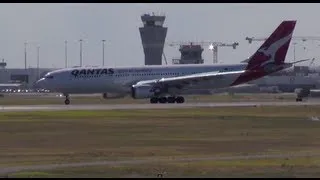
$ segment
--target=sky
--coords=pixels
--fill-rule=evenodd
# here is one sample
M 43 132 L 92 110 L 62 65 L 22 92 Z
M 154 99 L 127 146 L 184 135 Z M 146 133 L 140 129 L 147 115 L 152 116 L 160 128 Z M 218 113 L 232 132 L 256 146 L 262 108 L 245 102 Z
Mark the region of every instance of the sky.
M 10 68 L 24 68 L 24 43 L 27 42 L 27 67 L 37 67 L 37 46 L 40 46 L 40 67 L 47 68 L 63 68 L 65 63 L 65 50 L 64 41 L 68 40 L 68 67 L 78 66 L 80 59 L 80 48 L 79 39 L 83 39 L 83 65 L 91 65 L 96 66 L 102 64 L 102 39 L 106 39 L 105 50 L 105 64 L 110 67 L 133 66 L 144 66 L 144 55 L 138 27 L 142 27 L 141 15 L 147 13 L 166 14 L 164 26 L 168 28 L 166 42 L 207 41 L 214 41 L 228 43 L 238 42 L 239 46 L 235 49 L 228 47 L 219 47 L 218 52 L 218 63 L 238 63 L 248 57 L 255 52 L 262 42 L 254 42 L 250 45 L 244 37 L 268 37 L 283 20 L 297 20 L 294 36 L 320 36 L 320 23 L 318 23 L 320 4 L 307 3 L 303 4 L 286 3 L 268 4 L 264 3 L 258 4 L 233 3 L 224 4 L 213 3 L 207 4 L 203 3 L 199 4 L 143 3 L 121 3 L 117 4 L 105 3 L 101 4 L 97 3 L 61 3 L 34 3 L 20 4 L 0 3 L 0 58 L 5 60 Z M 315 57 L 319 57 L 320 41 L 309 40 L 305 42 L 299 41 L 296 47 L 296 60 Z M 165 46 L 164 51 L 170 64 L 172 59 L 179 57 L 178 47 Z M 202 56 L 205 64 L 212 64 L 212 52 L 205 46 Z M 291 45 L 287 55 L 287 61 L 293 60 L 293 46 Z

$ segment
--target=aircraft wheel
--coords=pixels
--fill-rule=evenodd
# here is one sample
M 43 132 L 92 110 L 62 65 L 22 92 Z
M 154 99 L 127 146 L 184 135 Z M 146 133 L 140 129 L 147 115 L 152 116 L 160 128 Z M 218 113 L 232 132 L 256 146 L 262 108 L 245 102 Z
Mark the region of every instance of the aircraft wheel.
M 163 104 L 163 103 L 167 103 L 167 98 L 165 97 L 160 97 L 159 100 L 159 102 Z
M 302 98 L 296 98 L 296 102 L 298 102 L 302 101 Z
M 184 103 L 185 101 L 184 97 L 180 96 L 179 96 L 177 97 L 176 98 L 176 102 L 180 104 L 180 103 Z
M 176 99 L 175 97 L 168 97 L 167 100 L 168 103 L 175 103 Z
M 69 105 L 70 104 L 70 100 L 68 99 L 66 99 L 65 102 L 66 105 Z
M 158 103 L 158 98 L 154 97 L 152 97 L 151 99 L 150 97 L 150 102 L 151 104 L 155 104 Z

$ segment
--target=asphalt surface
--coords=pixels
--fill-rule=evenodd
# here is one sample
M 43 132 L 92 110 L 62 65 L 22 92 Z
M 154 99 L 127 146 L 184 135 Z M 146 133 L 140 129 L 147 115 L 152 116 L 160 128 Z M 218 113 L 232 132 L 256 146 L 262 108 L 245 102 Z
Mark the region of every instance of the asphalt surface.
M 147 163 L 162 162 L 191 162 L 217 160 L 221 161 L 234 160 L 239 160 L 262 159 L 276 159 L 283 158 L 306 157 L 320 157 L 320 153 L 309 153 L 304 152 L 300 153 L 296 153 L 276 154 L 264 154 L 258 155 L 236 156 L 221 156 L 190 158 L 177 157 L 163 158 L 165 157 L 157 158 L 152 158 L 138 159 L 130 160 L 108 161 L 82 162 L 76 163 L 54 164 L 38 165 L 24 166 L 12 167 L 4 168 L 0 169 L 0 174 L 4 175 L 10 173 L 22 171 L 43 170 L 50 170 L 58 168 L 64 168 L 92 166 L 99 166 L 108 165 L 112 166 L 119 165 L 131 165 Z
M 288 102 L 235 102 L 203 103 L 195 103 L 173 104 L 117 104 L 99 105 L 95 104 L 89 105 L 63 105 L 65 104 L 59 105 L 32 105 L 10 106 L 6 106 L 0 105 L 0 112 L 13 111 L 53 111 L 84 110 L 113 110 L 136 109 L 158 109 L 179 108 L 212 107 L 244 107 L 267 106 L 295 106 L 316 105 L 320 105 L 320 101 L 314 101 L 298 102 L 290 101 Z

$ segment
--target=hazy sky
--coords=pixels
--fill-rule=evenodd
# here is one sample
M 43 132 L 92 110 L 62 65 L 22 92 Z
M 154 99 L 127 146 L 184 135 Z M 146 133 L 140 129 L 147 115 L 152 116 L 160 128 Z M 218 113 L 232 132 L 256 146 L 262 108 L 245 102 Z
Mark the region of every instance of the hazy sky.
M 284 20 L 298 20 L 293 36 L 320 36 L 320 23 L 318 23 L 320 4 L 291 4 L 200 4 L 145 4 L 139 3 L 117 4 L 57 4 L 38 4 L 34 3 L 22 4 L 16 4 L 2 3 L 0 7 L 0 58 L 4 58 L 10 68 L 24 68 L 24 42 L 29 42 L 27 49 L 27 56 L 28 66 L 36 67 L 37 50 L 35 46 L 40 45 L 40 67 L 64 67 L 64 41 L 68 39 L 68 54 L 69 66 L 79 65 L 80 54 L 78 39 L 84 39 L 83 48 L 83 65 L 102 65 L 102 47 L 101 40 L 106 38 L 105 57 L 105 63 L 110 66 L 144 65 L 144 55 L 138 28 L 143 25 L 139 16 L 145 13 L 162 13 L 167 16 L 164 24 L 168 29 L 166 42 L 179 41 L 217 41 L 230 43 L 239 41 L 239 45 L 235 51 L 230 47 L 220 47 L 218 55 L 219 61 L 225 63 L 237 63 L 251 55 L 262 42 L 247 43 L 245 36 L 268 37 L 276 27 Z M 320 41 L 307 41 L 296 46 L 296 58 L 319 57 Z M 165 53 L 168 59 L 181 56 L 177 47 L 165 47 Z M 205 47 L 203 55 L 206 64 L 212 63 L 212 53 Z M 293 50 L 292 45 L 287 55 L 288 60 L 293 60 Z

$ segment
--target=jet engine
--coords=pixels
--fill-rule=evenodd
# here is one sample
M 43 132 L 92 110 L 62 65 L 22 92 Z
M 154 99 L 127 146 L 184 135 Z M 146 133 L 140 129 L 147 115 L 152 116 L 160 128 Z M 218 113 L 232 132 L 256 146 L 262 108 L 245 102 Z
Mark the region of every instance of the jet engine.
M 141 84 L 137 85 L 133 85 L 131 88 L 131 94 L 132 98 L 136 99 L 140 99 L 149 98 L 153 96 L 154 96 L 154 92 L 151 91 L 153 86 L 148 84 Z

